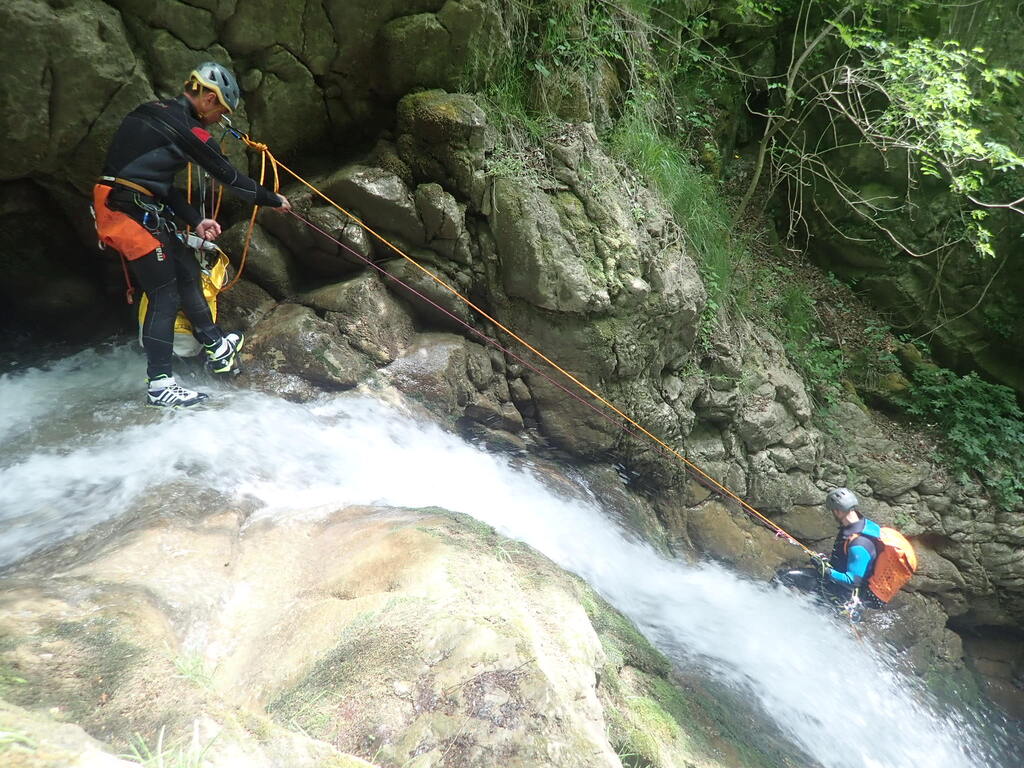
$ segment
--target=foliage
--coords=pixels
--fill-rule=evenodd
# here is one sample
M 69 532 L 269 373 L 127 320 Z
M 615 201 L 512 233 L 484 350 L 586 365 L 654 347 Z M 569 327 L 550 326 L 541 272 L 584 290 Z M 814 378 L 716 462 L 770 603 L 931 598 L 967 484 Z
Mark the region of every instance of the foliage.
M 709 295 L 699 339 L 706 345 L 721 314 L 751 314 L 774 329 L 823 410 L 840 400 L 845 379 L 869 387 L 898 372 L 888 326 L 870 322 L 854 344 L 841 345 L 816 311 L 816 288 L 784 267 L 758 265 L 735 225 L 757 186 L 761 162 L 771 171 L 771 184 L 789 187 L 793 228 L 803 222 L 803 206 L 823 184 L 871 227 L 913 254 L 907 223 L 919 211 L 935 211 L 933 199 L 940 183 L 947 193 L 942 221 L 953 221 L 938 248 L 967 239 L 981 255 L 994 253 L 991 220 L 999 209 L 983 195 L 1013 195 L 1017 186 L 1007 181 L 1024 163 L 1012 145 L 985 133 L 999 115 L 1000 103 L 1022 81 L 1018 73 L 989 65 L 983 50 L 925 36 L 909 25 L 890 23 L 908 11 L 926 12 L 931 0 L 738 0 L 699 7 L 686 0 L 547 0 L 531 3 L 510 0 L 523 14 L 487 93 L 499 125 L 517 136 L 493 153 L 493 173 L 519 176 L 558 120 L 545 98 L 569 71 L 588 76 L 603 65 L 613 65 L 622 87 L 620 111 L 604 135 L 615 154 L 661 192 L 699 265 Z M 1006 389 L 947 373 L 933 381 L 917 381 L 905 399 L 909 413 L 934 420 L 949 435 L 947 460 L 967 474 L 991 465 L 987 485 L 1007 504 L 1021 494 L 1020 431 Z M 747 194 L 730 216 L 722 182 L 701 169 L 718 170 L 719 97 L 734 99 L 737 83 L 748 90 L 748 104 L 766 118 L 766 128 Z M 867 194 L 835 153 L 852 145 L 875 150 L 874 171 L 902 173 L 906 184 L 889 200 Z M 728 28 L 779 53 L 778 70 L 743 71 L 743 58 L 728 55 Z M 988 318 L 1012 337 L 1015 326 L 1012 312 Z M 641 222 L 647 212 L 635 208 L 634 215 Z
M 5 729 L 0 729 L 0 753 L 4 752 L 15 747 L 21 747 L 29 750 L 33 750 L 37 748 L 37 743 L 31 736 L 24 732 Z
M 841 383 L 851 366 L 834 340 L 823 333 L 816 306 L 816 299 L 811 286 L 787 266 L 776 264 L 757 269 L 753 278 L 754 290 L 759 299 L 754 314 L 761 323 L 771 328 L 781 341 L 789 359 L 802 375 L 819 405 L 827 408 L 837 403 L 841 395 Z
M 934 40 L 921 35 L 902 39 L 885 25 L 886 15 L 920 9 L 930 3 L 901 0 L 854 0 L 844 3 L 815 0 L 800 4 L 795 16 L 772 3 L 740 2 L 750 13 L 775 20 L 792 38 L 792 51 L 786 72 L 753 86 L 772 97 L 762 114 L 767 125 L 748 190 L 739 207 L 742 214 L 759 182 L 764 162 L 770 163 L 774 185 L 786 185 L 792 209 L 790 235 L 801 225 L 808 195 L 823 188 L 838 196 L 851 212 L 907 252 L 917 256 L 911 237 L 898 220 L 913 215 L 920 193 L 934 194 L 925 183 L 930 176 L 945 182 L 959 226 L 932 236 L 935 251 L 966 239 L 981 256 L 994 256 L 991 217 L 998 209 L 1024 215 L 1023 200 L 985 200 L 996 189 L 998 176 L 1024 167 L 1024 159 L 1011 146 L 984 132 L 1006 94 L 1022 82 L 1022 74 L 1006 68 L 989 66 L 983 49 L 963 46 L 955 40 Z M 905 188 L 895 197 L 881 201 L 860 193 L 856 179 L 848 179 L 835 151 L 852 145 L 875 150 L 878 172 L 895 171 L 905 177 Z M 754 77 L 740 73 L 750 83 Z
M 147 768 L 201 768 L 206 762 L 206 756 L 214 742 L 215 738 L 204 745 L 200 745 L 198 721 L 194 721 L 191 741 L 187 744 L 168 745 L 164 742 L 165 728 L 161 726 L 155 746 L 151 749 L 140 735 L 134 736 L 131 754 L 123 756 L 128 760 L 139 763 Z
M 210 687 L 212 683 L 212 673 L 207 669 L 205 660 L 202 654 L 197 652 L 188 652 L 175 658 L 174 665 L 178 677 L 189 681 L 200 687 Z
M 942 368 L 919 367 L 913 374 L 913 386 L 906 397 L 906 408 L 910 414 L 924 418 L 943 436 L 946 448 L 943 458 L 957 471 L 968 477 L 978 478 L 992 493 L 995 500 L 1006 508 L 1012 508 L 1024 501 L 1024 416 L 1011 389 L 984 381 L 973 372 L 963 376 Z
M 870 318 L 863 327 L 863 339 L 850 353 L 850 378 L 859 389 L 865 388 L 875 390 L 886 375 L 900 373 L 898 359 L 893 350 L 894 342 L 892 328 L 886 324 Z
M 963 198 L 960 216 L 965 234 L 980 255 L 994 256 L 988 222 L 989 214 L 975 196 L 984 193 L 990 171 L 1005 172 L 1024 168 L 1024 159 L 1005 144 L 983 136 L 980 125 L 1007 89 L 1021 83 L 1021 73 L 1003 68 L 988 68 L 982 48 L 965 49 L 954 41 L 934 41 L 923 37 L 898 45 L 886 39 L 877 30 L 839 29 L 845 41 L 860 53 L 860 65 L 843 73 L 850 96 L 844 103 L 848 116 L 867 142 L 882 152 L 906 151 L 913 172 L 915 163 L 920 174 L 944 180 L 953 196 Z M 879 95 L 884 106 L 872 107 L 870 99 Z
M 709 332 L 719 311 L 737 309 L 736 303 L 744 294 L 737 284 L 738 274 L 737 267 L 748 258 L 747 252 L 732 236 L 731 225 L 721 194 L 714 182 L 697 168 L 684 148 L 664 135 L 642 103 L 629 105 L 610 137 L 610 144 L 616 156 L 633 167 L 658 189 L 670 208 L 699 265 L 708 295 L 702 327 L 702 336 Z

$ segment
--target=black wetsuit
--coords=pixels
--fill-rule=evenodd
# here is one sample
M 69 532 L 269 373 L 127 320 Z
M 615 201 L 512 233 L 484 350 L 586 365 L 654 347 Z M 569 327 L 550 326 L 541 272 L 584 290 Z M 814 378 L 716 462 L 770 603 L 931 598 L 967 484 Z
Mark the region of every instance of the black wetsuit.
M 162 245 L 151 252 L 128 262 L 135 278 L 148 297 L 149 301 L 142 332 L 150 379 L 171 373 L 174 322 L 179 308 L 183 309 L 198 340 L 207 346 L 217 342 L 224 336 L 215 324 L 202 292 L 200 272 L 197 262 L 174 234 L 173 215 L 194 228 L 203 218 L 188 202 L 183 192 L 173 186 L 174 178 L 190 161 L 197 164 L 247 202 L 273 207 L 280 205 L 280 197 L 238 171 L 224 157 L 217 142 L 202 124 L 188 99 L 181 97 L 142 104 L 124 119 L 113 138 L 103 170 L 103 177 L 124 179 L 144 187 L 154 196 L 148 197 L 116 182 L 107 200 L 108 207 L 126 214 L 144 226 Z

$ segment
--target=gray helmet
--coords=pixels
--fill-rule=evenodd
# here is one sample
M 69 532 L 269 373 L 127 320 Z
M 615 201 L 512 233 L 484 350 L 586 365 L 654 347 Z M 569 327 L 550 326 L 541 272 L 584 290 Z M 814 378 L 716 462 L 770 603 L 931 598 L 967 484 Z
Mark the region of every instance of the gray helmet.
M 841 487 L 829 491 L 825 498 L 825 505 L 828 510 L 833 512 L 838 511 L 846 512 L 858 508 L 859 502 L 855 494 L 849 488 Z
M 226 68 L 217 62 L 204 62 L 196 67 L 191 73 L 188 82 L 194 81 L 216 93 L 220 102 L 229 112 L 233 112 L 237 109 L 240 99 L 240 92 L 236 77 Z

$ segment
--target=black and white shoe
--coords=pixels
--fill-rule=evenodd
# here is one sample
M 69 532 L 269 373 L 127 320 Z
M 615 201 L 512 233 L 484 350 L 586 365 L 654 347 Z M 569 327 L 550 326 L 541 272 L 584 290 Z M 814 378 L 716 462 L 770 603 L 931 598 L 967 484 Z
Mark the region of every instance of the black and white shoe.
M 173 408 L 194 406 L 208 399 L 207 394 L 194 391 L 178 385 L 173 377 L 165 376 L 156 379 L 150 380 L 148 392 L 148 405 L 154 407 L 164 407 Z
M 239 332 L 232 332 L 227 334 L 215 345 L 205 348 L 210 369 L 214 374 L 225 375 L 237 374 L 241 371 L 238 361 L 238 356 L 244 342 L 244 335 Z

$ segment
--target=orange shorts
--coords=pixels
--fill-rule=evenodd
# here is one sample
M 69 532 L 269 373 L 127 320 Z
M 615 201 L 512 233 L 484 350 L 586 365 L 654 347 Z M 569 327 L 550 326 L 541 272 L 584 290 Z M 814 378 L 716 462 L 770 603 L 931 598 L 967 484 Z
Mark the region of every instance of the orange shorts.
M 128 260 L 135 260 L 151 252 L 161 245 L 160 241 L 138 222 L 123 212 L 111 210 L 107 205 L 107 199 L 113 187 L 102 184 L 95 184 L 93 191 L 93 198 L 97 230 L 100 240 L 103 244 L 116 250 Z

